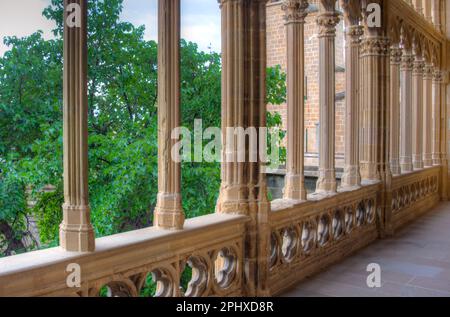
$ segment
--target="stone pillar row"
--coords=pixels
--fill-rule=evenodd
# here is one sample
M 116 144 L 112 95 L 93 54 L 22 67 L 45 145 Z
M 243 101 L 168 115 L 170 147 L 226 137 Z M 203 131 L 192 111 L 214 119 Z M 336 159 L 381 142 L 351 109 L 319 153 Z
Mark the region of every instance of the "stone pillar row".
M 402 39 L 402 45 L 390 42 L 383 32 L 364 23 L 360 26 L 360 0 L 341 0 L 346 26 L 346 92 L 345 168 L 342 183 L 343 188 L 357 188 L 362 181 L 384 181 L 392 174 L 396 175 L 434 165 L 440 165 L 445 159 L 445 145 L 442 131 L 444 114 L 442 103 L 442 73 L 436 65 L 425 63 L 420 44 Z M 221 169 L 221 185 L 217 208 L 218 213 L 250 215 L 246 269 L 249 282 L 248 293 L 264 294 L 266 278 L 257 270 L 257 266 L 267 266 L 267 247 L 270 240 L 268 220 L 269 205 L 263 162 L 247 162 L 229 161 L 230 155 L 236 157 L 239 152 L 237 138 L 226 133 L 228 127 L 265 127 L 266 0 L 219 0 L 222 13 L 222 101 L 223 157 Z M 68 251 L 93 251 L 95 247 L 94 231 L 91 224 L 88 191 L 87 16 L 87 0 L 64 0 L 64 18 L 72 22 L 64 24 L 64 192 L 63 221 L 60 227 L 61 246 Z M 155 211 L 155 226 L 165 229 L 182 229 L 185 217 L 181 203 L 181 167 L 179 161 L 172 158 L 172 149 L 176 144 L 171 138 L 172 130 L 180 125 L 180 0 L 158 1 L 158 193 Z M 307 0 L 285 0 L 282 7 L 285 13 L 287 41 L 287 60 L 288 150 L 285 198 L 302 201 L 307 199 L 304 178 L 304 26 L 308 5 Z M 320 0 L 317 21 L 319 28 L 320 134 L 318 194 L 334 194 L 337 190 L 335 171 L 335 35 L 339 17 L 334 0 Z M 73 22 L 73 6 L 80 9 L 79 21 Z M 259 137 L 258 150 L 266 145 Z M 247 157 L 250 149 L 245 144 Z

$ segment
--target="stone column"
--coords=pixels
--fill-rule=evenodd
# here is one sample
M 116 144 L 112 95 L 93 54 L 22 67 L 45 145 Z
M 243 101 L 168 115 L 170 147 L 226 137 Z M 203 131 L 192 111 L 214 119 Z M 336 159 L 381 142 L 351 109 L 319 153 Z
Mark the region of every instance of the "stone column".
M 247 79 L 245 68 L 247 59 L 245 47 L 247 39 L 245 17 L 244 15 L 247 11 L 247 0 L 220 0 L 222 19 L 222 135 L 223 133 L 221 176 L 221 185 L 219 197 L 217 205 L 217 212 L 224 213 L 230 213 L 249 214 L 248 197 L 247 174 L 245 170 L 248 165 L 244 162 L 238 162 L 237 157 L 239 152 L 236 135 L 227 133 L 231 128 L 241 127 L 245 128 L 245 117 L 244 112 L 246 108 L 246 90 Z
M 305 60 L 304 59 L 304 27 L 307 7 L 309 3 L 305 0 L 283 0 L 282 9 L 285 12 L 287 48 L 287 141 L 287 156 L 284 195 L 285 199 L 302 200 L 306 200 L 307 193 L 304 181 L 304 97 Z
M 268 296 L 269 287 L 268 280 L 270 241 L 270 227 L 269 220 L 270 204 L 267 197 L 266 178 L 264 172 L 265 165 L 259 154 L 256 161 L 250 160 L 254 153 L 266 151 L 266 135 L 258 128 L 266 128 L 266 92 L 265 88 L 266 72 L 266 0 L 220 0 L 222 19 L 222 121 L 223 141 L 221 175 L 221 187 L 216 212 L 230 214 L 241 214 L 249 216 L 249 221 L 246 228 L 244 269 L 245 275 L 245 288 L 244 293 L 248 296 Z M 255 133 L 249 133 L 258 139 L 242 144 L 239 140 L 239 136 L 233 133 L 226 133 L 235 128 L 254 129 Z M 238 159 L 239 153 L 245 153 L 245 161 Z M 257 144 L 256 148 L 252 147 Z
M 414 56 L 413 77 L 412 75 L 413 85 L 413 97 L 412 102 L 413 106 L 412 113 L 413 117 L 412 122 L 412 130 L 413 134 L 412 136 L 413 168 L 416 170 L 422 169 L 424 167 L 423 162 L 423 79 L 424 61 L 422 57 L 421 52 L 417 49 L 417 45 L 415 45 Z
M 432 153 L 432 146 L 433 140 L 432 135 L 432 130 L 433 126 L 432 121 L 432 90 L 433 68 L 432 64 L 426 63 L 424 68 L 423 87 L 423 146 L 423 161 L 424 167 L 429 167 L 433 166 Z
M 413 171 L 412 158 L 412 132 L 413 134 L 412 125 L 412 79 L 413 61 L 414 59 L 411 50 L 407 45 L 404 49 L 401 64 L 401 93 L 400 116 L 400 164 L 402 173 L 408 173 Z
M 339 22 L 339 15 L 335 9 L 335 0 L 320 0 L 320 10 L 317 18 L 317 22 L 319 26 L 319 86 L 320 126 L 319 171 L 319 177 L 317 182 L 316 191 L 319 193 L 331 194 L 336 192 L 337 186 L 335 174 L 335 46 L 336 26 Z
M 345 161 L 344 172 L 341 183 L 341 187 L 348 188 L 359 187 L 361 184 L 361 179 L 359 163 L 359 141 L 360 119 L 359 109 L 360 105 L 360 80 L 359 53 L 361 38 L 363 34 L 363 27 L 359 25 L 361 13 L 360 8 L 360 1 L 346 0 L 341 0 L 341 6 L 344 10 L 344 17 L 347 28 L 345 33 L 346 41 L 345 53 L 346 59 L 346 96 L 345 153 L 344 157 Z
M 400 49 L 398 44 L 391 46 L 390 75 L 390 150 L 390 166 L 392 175 L 397 175 L 401 174 L 400 159 L 400 124 L 401 126 L 400 118 L 405 114 L 400 112 L 400 66 L 402 58 L 402 50 Z
M 385 28 L 381 27 L 372 27 L 367 24 L 367 16 L 365 21 L 365 33 L 361 45 L 362 101 L 362 106 L 364 115 L 362 144 L 363 148 L 361 162 L 361 174 L 363 181 L 370 182 L 384 181 L 391 176 L 389 165 L 389 149 L 387 145 L 389 141 L 389 49 L 389 41 L 385 34 Z M 378 1 L 382 6 L 384 1 Z
M 433 130 L 432 155 L 433 165 L 437 166 L 441 165 L 441 151 L 440 149 L 441 139 L 440 135 L 441 131 L 441 91 L 442 77 L 442 73 L 439 68 L 435 68 L 433 75 L 432 90 L 433 90 L 432 101 Z
M 63 137 L 64 159 L 64 193 L 63 220 L 60 226 L 60 246 L 68 251 L 81 252 L 90 252 L 95 250 L 95 238 L 93 228 L 90 221 L 90 210 L 88 192 L 88 113 L 87 90 L 87 0 L 64 0 L 64 54 L 63 93 L 64 104 L 63 109 Z
M 171 137 L 172 131 L 180 125 L 180 0 L 158 0 L 158 7 L 158 192 L 154 218 L 156 226 L 165 229 L 182 229 L 185 218 L 181 202 L 181 166 L 179 156 L 172 158 L 172 150 L 178 141 Z

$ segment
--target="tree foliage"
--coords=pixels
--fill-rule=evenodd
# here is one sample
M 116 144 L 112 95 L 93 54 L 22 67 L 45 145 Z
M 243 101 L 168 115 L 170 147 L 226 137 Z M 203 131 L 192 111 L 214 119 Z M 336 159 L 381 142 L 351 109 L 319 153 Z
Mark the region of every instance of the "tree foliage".
M 103 236 L 151 225 L 157 190 L 157 42 L 143 39 L 145 28 L 120 20 L 123 0 L 99 0 L 89 2 L 88 19 L 89 188 L 92 220 L 97 236 Z M 20 242 L 30 213 L 26 206 L 26 186 L 31 186 L 33 199 L 37 202 L 33 212 L 38 224 L 42 242 L 46 245 L 53 245 L 57 243 L 63 197 L 62 170 L 62 9 L 62 1 L 52 0 L 50 6 L 44 10 L 44 16 L 56 22 L 55 40 L 44 40 L 40 31 L 23 38 L 10 37 L 5 39 L 10 48 L 0 60 L 0 158 L 2 162 L 0 178 L 0 222 L 14 224 L 13 229 Z M 195 118 L 203 119 L 203 127 L 220 126 L 221 92 L 221 58 L 216 52 L 201 52 L 196 44 L 181 40 L 181 95 L 182 125 L 192 130 Z M 188 218 L 213 213 L 220 183 L 220 168 L 218 163 L 183 163 L 182 176 L 183 206 Z M 269 69 L 268 99 L 274 104 L 283 99 L 285 78 L 280 69 Z M 57 189 L 53 193 L 43 193 L 39 190 L 50 183 Z M 281 120 L 276 115 L 270 124 L 279 125 Z

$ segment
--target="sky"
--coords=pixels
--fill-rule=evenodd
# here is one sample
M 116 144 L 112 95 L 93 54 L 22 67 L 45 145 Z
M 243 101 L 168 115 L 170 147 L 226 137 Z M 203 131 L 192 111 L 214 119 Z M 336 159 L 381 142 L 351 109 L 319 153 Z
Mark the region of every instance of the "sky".
M 38 30 L 43 30 L 45 38 L 52 38 L 51 31 L 55 25 L 42 16 L 42 11 L 50 2 L 50 0 L 0 0 L 0 55 L 1 57 L 8 48 L 2 43 L 5 36 L 16 36 L 21 37 L 29 35 Z M 211 49 L 219 53 L 221 44 L 220 35 L 220 10 L 217 0 L 181 0 L 181 13 L 182 17 L 181 26 L 181 36 L 185 39 L 197 43 L 200 49 L 208 51 Z M 145 39 L 157 40 L 157 0 L 124 0 L 124 8 L 121 17 L 122 20 L 130 22 L 136 25 L 146 25 L 146 30 Z

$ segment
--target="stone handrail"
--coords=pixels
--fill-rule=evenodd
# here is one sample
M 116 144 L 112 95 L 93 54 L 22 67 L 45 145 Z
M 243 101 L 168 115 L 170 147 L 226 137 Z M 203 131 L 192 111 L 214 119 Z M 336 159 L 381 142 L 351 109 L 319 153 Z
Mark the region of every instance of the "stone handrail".
M 377 239 L 379 223 L 378 218 L 378 194 L 381 184 L 365 185 L 357 190 L 341 192 L 333 196 L 297 204 L 284 200 L 275 201 L 273 205 L 274 212 L 269 216 L 271 225 L 268 282 L 271 294 L 278 294 L 308 276 L 317 272 Z
M 177 231 L 167 231 L 153 227 L 97 239 L 96 251 L 92 253 L 67 252 L 60 248 L 37 251 L 0 259 L 0 296 L 99 296 L 101 289 L 105 287 L 109 296 L 139 296 L 149 273 L 157 284 L 155 296 L 241 296 L 243 292 L 243 253 L 246 222 L 249 218 L 241 216 L 213 214 L 188 220 L 183 230 Z M 67 279 L 71 277 L 68 269 L 72 263 L 80 266 L 80 287 L 68 288 Z M 186 290 L 182 290 L 180 286 L 181 275 L 187 264 L 192 268 L 192 277 Z
M 439 184 L 441 169 L 441 167 L 437 166 L 393 177 L 392 183 L 391 218 L 391 226 L 394 231 L 401 227 L 411 220 L 415 219 L 423 213 L 428 210 L 440 200 L 439 189 Z

